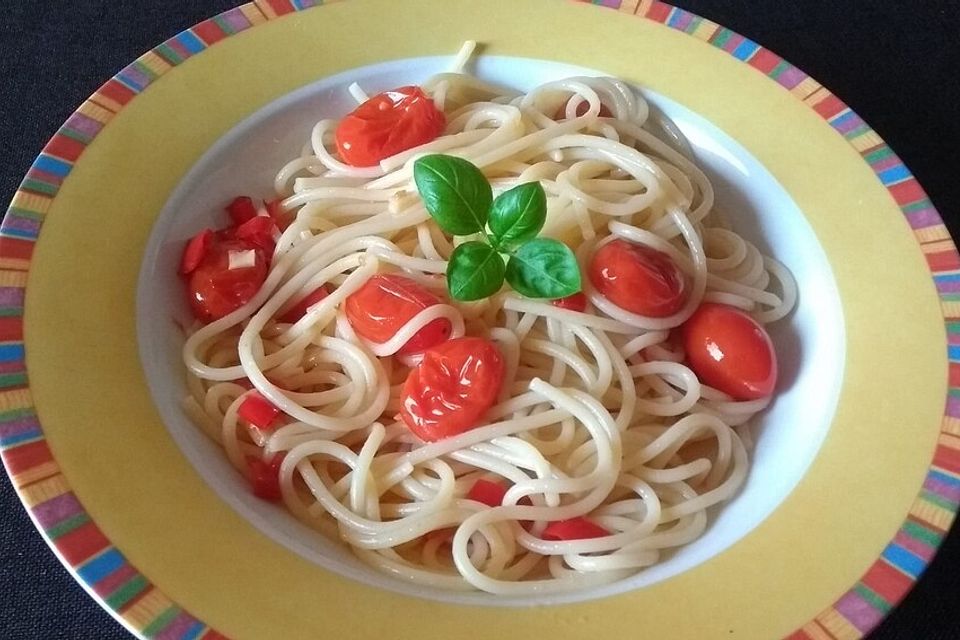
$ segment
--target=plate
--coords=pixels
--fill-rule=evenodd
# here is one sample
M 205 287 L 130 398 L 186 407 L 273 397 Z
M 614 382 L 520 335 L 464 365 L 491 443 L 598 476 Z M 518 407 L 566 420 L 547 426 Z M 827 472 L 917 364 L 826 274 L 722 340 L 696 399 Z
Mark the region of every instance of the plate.
M 957 268 L 952 243 L 917 184 L 872 131 L 820 86 L 781 60 L 715 25 L 659 4 L 631 6 L 647 20 L 582 6 L 535 1 L 511 10 L 517 24 L 501 22 L 508 3 L 455 3 L 461 17 L 440 32 L 406 43 L 402 37 L 435 13 L 436 2 L 419 3 L 400 16 L 387 14 L 381 2 L 353 0 L 273 19 L 297 3 L 251 4 L 195 27 L 141 58 L 91 98 L 38 159 L 6 218 L 0 252 L 13 311 L 26 284 L 25 345 L 14 312 L 4 334 L 10 376 L 5 382 L 4 461 L 37 523 L 82 581 L 142 636 L 199 637 L 216 629 L 231 637 L 297 637 L 320 632 L 355 633 L 356 620 L 364 620 L 363 635 L 409 627 L 422 635 L 477 637 L 507 621 L 519 632 L 556 628 L 555 635 L 620 634 L 640 623 L 654 637 L 705 637 L 734 629 L 741 637 L 775 638 L 802 628 L 798 637 L 852 637 L 874 625 L 887 604 L 900 598 L 929 555 L 930 542 L 952 521 L 956 481 L 955 424 L 942 416 L 948 381 L 943 313 L 951 314 L 948 296 L 942 310 L 930 274 Z M 756 159 L 802 213 L 830 266 L 842 312 L 845 347 L 837 410 L 822 445 L 796 488 L 787 487 L 771 516 L 706 562 L 642 589 L 562 606 L 527 608 L 443 604 L 371 588 L 323 570 L 250 524 L 196 472 L 158 417 L 138 359 L 135 315 L 136 277 L 153 223 L 201 156 L 243 119 L 296 89 L 341 72 L 389 60 L 448 55 L 467 37 L 488 43 L 487 55 L 581 64 L 635 81 L 722 131 Z M 563 48 L 526 40 L 522 24 L 549 19 L 552 32 L 566 34 Z M 362 25 L 383 37 L 359 47 L 349 25 Z M 598 51 L 590 34 L 602 32 L 623 47 Z M 65 255 L 90 257 L 81 278 Z M 922 330 L 919 341 L 899 319 L 908 313 Z M 776 593 L 759 612 L 751 604 L 757 593 Z M 483 616 L 488 623 L 463 630 L 463 616 Z M 306 49 L 319 53 L 311 65 L 296 64 Z M 22 364 L 24 346 L 31 389 L 23 389 Z M 911 441 L 896 438 L 902 424 L 911 424 Z M 27 418 L 35 411 L 43 432 Z

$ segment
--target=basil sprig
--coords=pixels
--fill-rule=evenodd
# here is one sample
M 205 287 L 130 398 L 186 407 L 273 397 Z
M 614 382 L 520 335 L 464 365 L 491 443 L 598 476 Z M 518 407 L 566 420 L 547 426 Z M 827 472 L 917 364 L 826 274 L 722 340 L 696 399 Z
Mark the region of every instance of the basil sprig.
M 479 169 L 465 159 L 439 154 L 423 156 L 414 163 L 414 179 L 427 211 L 444 231 L 454 235 L 476 235 L 480 238 L 462 243 L 452 253 L 446 270 L 449 295 L 456 300 L 469 301 L 485 298 L 499 291 L 505 280 L 515 291 L 529 298 L 555 299 L 571 295 L 581 290 L 581 275 L 574 255 L 567 245 L 553 239 L 536 237 L 546 221 L 546 196 L 539 182 L 524 183 L 505 192 L 493 200 L 491 186 Z

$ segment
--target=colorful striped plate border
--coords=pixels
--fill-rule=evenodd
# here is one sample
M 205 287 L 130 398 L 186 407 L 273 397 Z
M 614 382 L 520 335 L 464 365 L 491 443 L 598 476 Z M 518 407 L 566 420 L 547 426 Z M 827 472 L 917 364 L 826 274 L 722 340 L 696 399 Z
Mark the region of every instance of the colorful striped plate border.
M 31 518 L 65 566 L 75 575 L 83 587 L 126 627 L 141 637 L 168 640 L 217 640 L 226 638 L 167 597 L 123 557 L 86 513 L 54 460 L 35 411 L 27 381 L 23 337 L 24 297 L 32 253 L 46 212 L 84 149 L 123 107 L 168 70 L 228 37 L 284 15 L 323 4 L 322 0 L 257 0 L 205 20 L 147 52 L 110 79 L 76 110 L 43 149 L 15 194 L 0 227 L 0 456 Z M 926 259 L 939 294 L 948 338 L 949 390 L 938 443 L 924 483 L 898 532 L 860 580 L 833 604 L 789 636 L 787 640 L 856 640 L 872 630 L 902 599 L 931 560 L 955 518 L 960 499 L 960 257 L 941 218 L 914 177 L 890 148 L 859 116 L 814 79 L 751 40 L 689 12 L 655 0 L 573 0 L 598 5 L 666 25 L 719 48 L 772 79 L 811 108 L 857 150 L 895 200 L 912 229 Z

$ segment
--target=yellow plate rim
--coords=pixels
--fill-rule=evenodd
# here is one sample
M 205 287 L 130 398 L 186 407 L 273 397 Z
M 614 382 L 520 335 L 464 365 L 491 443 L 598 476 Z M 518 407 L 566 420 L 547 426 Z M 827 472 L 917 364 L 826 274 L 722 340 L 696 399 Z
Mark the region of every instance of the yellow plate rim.
M 0 306 L 0 359 L 6 366 L 0 384 L 0 454 L 31 517 L 58 556 L 90 593 L 135 633 L 145 637 L 164 632 L 181 638 L 220 637 L 207 621 L 239 637 L 257 625 L 237 625 L 217 602 L 176 584 L 190 573 L 182 566 L 167 573 L 151 568 L 162 590 L 137 571 L 126 556 L 142 567 L 143 550 L 127 538 L 143 529 L 86 505 L 98 502 L 93 487 L 72 462 L 78 445 L 61 427 L 64 406 L 57 407 L 50 389 L 62 379 L 49 374 L 59 359 L 44 339 L 63 326 L 38 313 L 49 306 L 53 288 L 36 273 L 52 273 L 54 239 L 35 244 L 44 218 L 58 224 L 71 204 L 83 204 L 82 194 L 72 188 L 97 176 L 82 160 L 90 158 L 129 113 L 157 98 L 160 77 L 202 77 L 198 63 L 227 48 L 256 50 L 321 22 L 318 13 L 337 12 L 343 21 L 385 8 L 385 0 L 353 0 L 318 11 L 300 12 L 308 2 L 273 0 L 244 5 L 193 27 L 138 58 L 88 99 L 49 142 L 16 193 L 0 230 L 0 277 L 11 301 Z M 927 342 L 940 349 L 936 359 L 915 358 L 914 369 L 932 369 L 923 379 L 940 378 L 925 397 L 938 397 L 937 421 L 917 430 L 923 465 L 897 484 L 899 525 L 885 534 L 888 542 L 866 562 L 859 554 L 843 568 L 846 590 L 819 591 L 817 609 L 798 611 L 795 625 L 734 616 L 747 635 L 775 628 L 793 638 L 853 638 L 868 632 L 913 584 L 954 519 L 957 505 L 949 489 L 960 482 L 960 429 L 948 393 L 957 390 L 942 351 L 946 336 L 958 333 L 951 322 L 960 312 L 948 292 L 937 294 L 930 280 L 960 270 L 960 259 L 946 229 L 916 181 L 874 131 L 818 83 L 767 50 L 707 20 L 658 2 L 619 2 L 619 13 L 537 0 L 520 9 L 498 0 L 485 8 L 494 15 L 508 5 L 515 16 L 553 17 L 559 26 L 578 21 L 668 44 L 693 60 L 716 62 L 715 51 L 727 58 L 716 73 L 746 83 L 765 96 L 775 89 L 818 119 L 792 120 L 790 124 L 821 138 L 828 131 L 858 156 L 861 174 L 849 175 L 852 184 L 870 176 L 877 204 L 897 212 L 913 237 L 903 259 L 924 271 L 930 288 L 917 287 L 921 306 L 929 311 L 932 291 L 941 331 Z M 624 595 L 604 601 L 523 614 L 530 625 L 576 628 L 586 622 L 615 631 L 617 620 L 603 619 L 627 601 Z M 389 50 L 391 57 L 448 52 L 461 35 L 455 28 L 443 38 L 432 36 L 413 46 L 398 35 L 371 48 L 343 47 L 342 64 L 352 68 Z M 544 49 L 518 40 L 517 34 L 500 25 L 490 31 L 496 52 L 544 58 Z M 697 111 L 715 118 L 752 151 L 759 149 L 732 108 L 717 113 L 705 106 Z M 384 609 L 403 620 L 399 607 L 426 612 L 403 596 L 378 594 Z M 250 97 L 237 113 L 279 97 L 285 88 L 282 81 Z M 558 59 L 584 63 L 582 38 Z M 444 616 L 462 614 L 465 609 L 434 604 L 438 630 Z M 467 0 L 443 4 L 450 13 L 477 11 Z M 790 163 L 768 151 L 756 154 L 776 169 Z M 368 589 L 330 578 L 335 586 L 361 596 Z M 799 589 L 824 580 L 815 574 L 794 581 Z M 177 489 L 190 493 L 199 487 L 195 479 L 180 482 Z M 488 28 L 481 15 L 469 22 L 474 33 Z M 858 309 L 863 301 L 844 297 L 845 312 Z M 706 45 L 702 49 L 674 37 L 683 33 Z M 592 66 L 614 70 L 625 63 L 609 60 Z M 418 7 L 425 14 L 441 2 L 431 0 Z M 390 628 L 387 620 L 373 620 L 370 627 Z M 827 224 L 814 225 L 818 232 L 837 232 Z M 643 21 L 624 21 L 623 13 L 639 15 Z M 726 555 L 743 555 L 743 541 Z M 188 606 L 198 617 L 187 612 L 164 592 Z M 245 23 L 240 38 L 227 32 Z M 654 85 L 655 90 L 670 96 L 671 87 Z M 675 596 L 678 588 L 650 589 Z M 660 609 L 681 613 L 674 602 Z M 268 543 L 259 544 L 271 554 L 279 552 Z M 182 73 L 166 74 L 185 61 Z M 670 637 L 686 637 L 692 626 Z

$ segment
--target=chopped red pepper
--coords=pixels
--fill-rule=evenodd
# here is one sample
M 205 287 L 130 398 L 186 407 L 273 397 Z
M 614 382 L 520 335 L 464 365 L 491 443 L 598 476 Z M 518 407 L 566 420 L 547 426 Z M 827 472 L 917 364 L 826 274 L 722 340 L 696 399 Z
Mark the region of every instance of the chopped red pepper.
M 243 240 L 249 243 L 262 248 L 271 253 L 275 247 L 274 231 L 277 229 L 273 219 L 268 216 L 255 216 L 237 227 L 234 235 L 238 239 Z
M 326 298 L 329 294 L 325 285 L 314 291 L 288 310 L 281 316 L 277 318 L 280 322 L 289 323 L 295 323 L 307 313 L 308 309 Z
M 577 517 L 571 519 L 551 522 L 544 530 L 542 534 L 542 539 L 560 541 L 586 539 L 603 537 L 611 534 L 608 531 L 596 524 L 582 517 Z
M 260 429 L 267 429 L 280 413 L 279 409 L 257 392 L 255 391 L 245 397 L 238 409 L 238 416 Z
M 282 209 L 282 198 L 278 198 L 264 203 L 267 211 L 270 216 L 281 231 L 285 231 L 293 221 L 293 217 Z
M 501 506 L 507 490 L 502 484 L 482 479 L 478 479 L 471 488 L 467 495 L 468 499 L 477 501 L 492 507 Z
M 246 459 L 249 471 L 249 477 L 253 494 L 264 500 L 276 502 L 282 500 L 282 495 L 279 483 L 279 469 L 285 454 L 278 454 L 268 461 L 251 455 Z
M 587 303 L 587 298 L 583 292 L 579 292 L 569 296 L 552 300 L 551 304 L 558 308 L 581 312 L 585 311 Z
M 258 215 L 257 207 L 253 203 L 252 199 L 246 196 L 242 196 L 236 198 L 227 205 L 226 209 L 233 222 L 234 226 L 239 226 Z
M 212 243 L 214 238 L 214 232 L 210 229 L 204 229 L 189 240 L 186 246 L 182 257 L 180 271 L 180 275 L 187 275 L 191 273 L 199 266 Z

